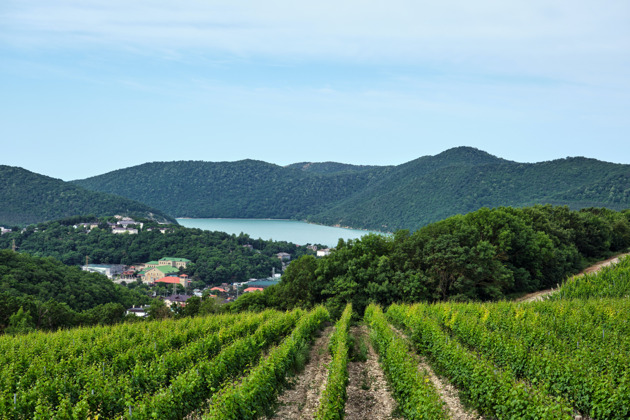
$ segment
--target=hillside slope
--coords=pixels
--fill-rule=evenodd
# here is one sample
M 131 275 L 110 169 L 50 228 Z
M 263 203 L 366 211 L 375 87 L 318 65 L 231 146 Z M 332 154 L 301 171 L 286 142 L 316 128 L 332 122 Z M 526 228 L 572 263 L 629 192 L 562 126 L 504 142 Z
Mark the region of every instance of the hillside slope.
M 519 207 L 537 204 L 567 205 L 575 209 L 587 207 L 606 207 L 617 210 L 630 207 L 630 165 L 613 164 L 585 158 L 570 158 L 531 164 L 518 163 L 473 153 L 468 150 L 457 150 L 456 158 L 439 155 L 427 158 L 421 158 L 398 167 L 378 183 L 311 218 L 314 222 L 364 227 L 390 231 L 403 228 L 415 229 L 432 222 L 457 214 L 465 214 L 483 207 L 512 206 Z M 462 155 L 470 155 L 469 160 L 461 159 Z
M 203 162 L 199 161 L 153 162 L 74 182 L 83 187 L 94 190 L 119 194 L 126 197 L 131 197 L 178 217 L 272 218 L 305 218 L 309 215 L 316 214 L 373 182 L 378 174 L 386 169 L 379 168 L 372 171 L 353 172 L 331 175 L 313 174 L 299 170 L 253 160 L 244 160 L 235 162 Z
M 74 182 L 88 189 L 118 194 L 138 200 L 175 216 L 186 217 L 284 218 L 304 219 L 318 223 L 391 231 L 403 228 L 414 230 L 429 223 L 460 213 L 467 213 L 483 207 L 516 206 L 551 203 L 557 205 L 567 205 L 575 209 L 597 206 L 621 209 L 630 207 L 630 165 L 615 164 L 584 158 L 569 158 L 532 164 L 509 161 L 470 147 L 457 147 L 434 156 L 425 156 L 398 166 L 366 167 L 329 162 L 321 163 L 300 163 L 283 167 L 263 162 L 250 160 L 234 162 L 158 162 L 141 165 Z
M 141 216 L 162 221 L 177 222 L 170 217 L 158 210 L 131 199 L 100 192 L 91 191 L 64 181 L 31 172 L 22 168 L 0 165 L 0 223 L 7 226 L 35 223 L 64 218 L 77 215 L 92 214 L 98 216 L 112 216 L 117 214 Z

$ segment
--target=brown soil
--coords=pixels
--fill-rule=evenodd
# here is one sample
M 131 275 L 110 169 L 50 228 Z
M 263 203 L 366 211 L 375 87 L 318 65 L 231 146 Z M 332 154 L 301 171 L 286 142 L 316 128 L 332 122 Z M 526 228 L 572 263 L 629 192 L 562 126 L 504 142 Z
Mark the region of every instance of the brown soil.
M 319 402 L 319 398 L 326 385 L 328 373 L 328 365 L 332 359 L 328 350 L 328 344 L 333 328 L 329 326 L 322 331 L 320 336 L 317 338 L 310 351 L 309 360 L 304 369 L 298 376 L 293 379 L 291 388 L 286 390 L 278 398 L 279 407 L 272 419 L 313 419 L 317 410 Z
M 350 329 L 350 334 L 354 336 L 357 347 L 361 341 L 365 342 L 368 346 L 367 360 L 365 362 L 349 361 L 348 366 L 348 374 L 349 378 L 347 390 L 347 399 L 345 409 L 345 420 L 363 420 L 367 419 L 376 420 L 392 419 L 396 404 L 390 393 L 386 379 L 378 361 L 378 356 L 370 345 L 366 326 L 357 327 L 353 325 Z
M 439 394 L 442 401 L 446 404 L 449 414 L 449 418 L 455 420 L 473 420 L 484 419 L 473 409 L 466 409 L 461 402 L 457 389 L 444 378 L 438 377 L 433 371 L 422 356 L 418 356 L 419 360 L 418 366 L 420 371 L 425 371 Z
M 630 253 L 624 253 L 626 254 L 621 254 L 603 261 L 601 261 L 587 268 L 573 277 L 578 277 L 583 275 L 600 271 L 604 267 L 609 266 L 618 262 L 620 258 L 625 256 L 630 255 Z M 516 300 L 516 301 L 521 302 L 542 301 L 544 297 L 553 293 L 558 289 L 549 289 L 528 294 Z

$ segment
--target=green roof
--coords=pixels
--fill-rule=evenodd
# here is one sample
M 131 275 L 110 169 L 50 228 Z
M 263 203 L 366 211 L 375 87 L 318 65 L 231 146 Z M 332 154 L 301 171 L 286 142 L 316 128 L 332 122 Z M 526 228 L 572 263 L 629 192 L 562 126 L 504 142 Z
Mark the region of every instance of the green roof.
M 159 260 L 161 261 L 169 261 L 186 262 L 191 262 L 191 261 L 185 258 L 178 258 L 168 257 L 164 257 Z
M 149 262 L 148 262 L 144 265 L 157 265 L 160 263 L 157 261 L 151 261 Z
M 159 266 L 154 268 L 156 269 L 164 273 L 164 274 L 177 273 L 179 272 L 179 269 L 176 268 L 171 266 L 165 265 L 163 266 Z

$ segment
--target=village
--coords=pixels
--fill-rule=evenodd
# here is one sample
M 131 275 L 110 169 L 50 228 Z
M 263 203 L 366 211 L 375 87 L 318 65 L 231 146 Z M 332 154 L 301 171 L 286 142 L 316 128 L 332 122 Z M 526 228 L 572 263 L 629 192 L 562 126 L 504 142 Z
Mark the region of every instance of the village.
M 114 282 L 125 285 L 134 282 L 138 282 L 154 290 L 152 294 L 153 298 L 162 300 L 170 308 L 174 303 L 183 307 L 192 296 L 214 298 L 219 303 L 224 304 L 232 302 L 242 294 L 262 291 L 268 287 L 279 283 L 281 279 L 281 273 L 272 272 L 270 277 L 259 279 L 250 279 L 244 282 L 224 283 L 218 286 L 192 289 L 189 275 L 182 273 L 192 261 L 186 258 L 164 257 L 156 261 L 151 261 L 131 266 L 116 264 L 88 264 L 81 266 L 82 270 L 101 274 L 106 276 Z M 128 313 L 143 317 L 147 316 L 146 308 L 129 308 Z M 278 258 L 285 262 L 290 261 L 290 255 L 286 253 L 278 253 Z
M 175 304 L 183 308 L 192 296 L 215 299 L 217 304 L 226 304 L 232 302 L 243 294 L 261 291 L 280 282 L 282 274 L 291 261 L 292 255 L 286 252 L 271 254 L 280 260 L 282 268 L 270 270 L 269 276 L 260 278 L 251 278 L 245 281 L 224 282 L 206 285 L 191 275 L 190 265 L 197 262 L 186 258 L 166 255 L 156 260 L 144 262 L 136 262 L 130 265 L 92 263 L 88 254 L 80 268 L 84 271 L 97 273 L 105 276 L 115 283 L 132 288 L 141 287 L 150 297 L 163 301 L 167 307 L 174 309 Z M 83 221 L 70 225 L 74 230 L 88 234 L 96 229 L 105 230 L 116 235 L 137 235 L 141 232 L 154 230 L 166 235 L 175 231 L 171 225 L 155 225 L 145 226 L 145 224 L 130 217 L 115 216 L 108 221 Z M 319 249 L 314 245 L 307 245 L 307 249 L 314 252 L 317 257 L 323 257 L 329 255 L 331 251 L 328 247 Z M 147 316 L 146 308 L 129 308 L 127 313 L 142 317 Z M 252 252 L 261 252 L 248 243 L 240 246 Z M 0 234 L 8 234 L 16 229 L 0 227 Z M 38 232 L 40 228 L 36 227 L 31 231 Z M 27 229 L 21 229 L 23 235 Z M 16 247 L 14 239 L 13 246 L 15 251 Z

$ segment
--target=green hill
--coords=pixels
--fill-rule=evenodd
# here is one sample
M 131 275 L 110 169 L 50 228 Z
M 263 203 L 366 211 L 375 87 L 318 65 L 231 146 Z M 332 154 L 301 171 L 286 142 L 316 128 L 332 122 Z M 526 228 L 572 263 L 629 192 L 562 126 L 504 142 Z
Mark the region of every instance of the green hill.
M 363 189 L 376 179 L 375 175 L 387 169 L 329 175 L 323 175 L 253 160 L 245 160 L 234 162 L 206 162 L 194 161 L 160 162 L 149 163 L 74 182 L 78 185 L 89 189 L 131 197 L 178 217 L 273 218 L 303 218 L 320 212 L 353 193 L 358 189 Z
M 21 308 L 29 312 L 34 322 L 33 327 L 48 329 L 53 329 L 83 324 L 107 323 L 119 321 L 126 308 L 134 305 L 148 303 L 148 298 L 135 291 L 115 284 L 103 275 L 83 271 L 78 267 L 69 267 L 51 258 L 41 258 L 4 249 L 0 251 L 0 334 L 9 323 L 10 317 Z
M 321 163 L 301 163 L 282 167 L 264 162 L 248 160 L 235 162 L 158 162 L 141 165 L 74 182 L 88 189 L 116 194 L 135 199 L 178 217 L 292 218 L 327 224 L 391 231 L 403 228 L 414 230 L 429 223 L 457 214 L 464 214 L 483 207 L 512 206 L 520 207 L 536 204 L 568 205 L 572 209 L 596 206 L 621 209 L 630 207 L 630 165 L 615 164 L 579 157 L 536 163 L 521 163 L 505 160 L 471 147 L 457 147 L 434 156 L 425 156 L 398 166 L 366 167 L 329 162 Z
M 134 200 L 100 192 L 90 191 L 71 183 L 31 172 L 22 168 L 0 165 L 0 215 L 0 225 L 22 225 L 59 219 L 77 215 L 88 214 L 99 216 L 112 216 L 116 214 L 137 216 L 176 223 L 174 219 L 155 209 Z

